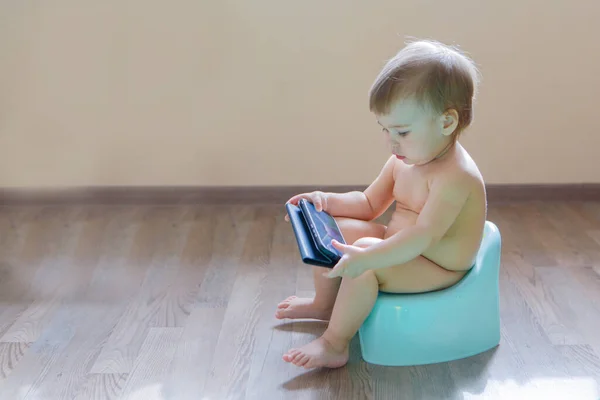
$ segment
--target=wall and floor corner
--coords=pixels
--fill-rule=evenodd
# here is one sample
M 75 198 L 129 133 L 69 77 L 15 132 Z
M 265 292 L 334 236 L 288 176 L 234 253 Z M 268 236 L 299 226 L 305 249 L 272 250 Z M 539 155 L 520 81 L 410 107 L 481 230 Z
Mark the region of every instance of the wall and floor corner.
M 457 0 L 450 9 L 431 2 L 381 0 L 377 6 L 364 2 L 349 7 L 340 0 L 323 3 L 279 2 L 274 0 L 213 2 L 162 2 L 110 1 L 91 3 L 60 0 L 51 2 L 1 2 L 0 9 L 0 182 L 6 200 L 20 196 L 19 190 L 68 187 L 114 188 L 113 192 L 132 187 L 161 188 L 261 187 L 360 186 L 372 181 L 387 156 L 379 129 L 367 108 L 367 89 L 386 59 L 401 47 L 405 37 L 432 38 L 459 45 L 476 60 L 484 77 L 476 106 L 475 123 L 463 140 L 492 188 L 520 185 L 576 185 L 596 197 L 600 180 L 600 159 L 595 155 L 600 145 L 595 111 L 600 83 L 600 54 L 594 51 L 599 31 L 600 4 L 591 0 L 540 8 L 535 0 L 483 3 L 470 0 Z M 548 194 L 556 193 L 555 186 L 543 186 Z

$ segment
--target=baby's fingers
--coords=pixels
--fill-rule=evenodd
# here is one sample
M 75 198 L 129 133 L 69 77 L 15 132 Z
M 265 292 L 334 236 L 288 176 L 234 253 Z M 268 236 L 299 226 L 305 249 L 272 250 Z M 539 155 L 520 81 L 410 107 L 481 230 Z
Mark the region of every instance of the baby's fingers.
M 350 247 L 350 246 L 343 244 L 334 239 L 332 239 L 331 243 L 335 248 L 343 253 L 346 253 Z
M 315 197 L 311 199 L 311 201 L 314 205 L 316 210 L 319 212 L 323 211 L 323 205 L 322 201 L 320 197 L 315 196 Z
M 320 191 L 316 191 L 316 192 L 311 193 L 311 200 L 315 206 L 316 210 L 320 212 L 326 210 L 327 208 L 327 197 L 324 193 Z
M 325 272 L 324 275 L 325 276 L 329 278 L 341 277 L 343 275 L 345 268 L 345 266 L 343 262 L 338 262 L 329 272 Z
M 296 195 L 296 196 L 291 197 L 286 203 L 294 205 L 297 205 L 300 198 L 301 198 L 300 195 Z
M 312 201 L 310 194 L 304 193 L 293 196 L 286 202 L 297 206 L 300 199 L 305 199 L 311 201 Z
M 294 196 L 286 202 L 297 206 L 300 199 L 304 199 L 313 204 L 315 208 L 318 212 L 325 210 L 326 206 L 326 198 L 322 192 L 316 192 L 299 194 Z
M 316 210 L 320 212 L 323 211 L 327 210 L 327 195 L 321 191 L 317 191 L 311 194 L 311 200 L 315 206 Z
M 333 269 L 328 273 L 324 273 L 324 276 L 330 278 L 340 277 L 342 274 L 343 270 L 341 268 L 337 268 L 337 267 Z

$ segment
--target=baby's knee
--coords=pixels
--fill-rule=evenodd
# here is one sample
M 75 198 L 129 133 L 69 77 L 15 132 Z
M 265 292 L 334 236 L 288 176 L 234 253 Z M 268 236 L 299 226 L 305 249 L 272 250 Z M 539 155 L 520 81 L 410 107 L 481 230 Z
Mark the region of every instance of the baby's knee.
M 336 222 L 344 237 L 347 243 L 352 243 L 363 237 L 377 237 L 384 238 L 386 227 L 382 225 L 369 221 L 365 221 L 351 218 L 341 217 L 335 217 Z
M 365 248 L 369 247 L 377 243 L 382 241 L 383 240 L 378 238 L 372 237 L 361 237 L 354 242 L 353 245 L 358 247 Z
M 372 281 L 376 281 L 378 285 L 380 284 L 378 280 L 378 278 L 374 270 L 367 270 L 362 273 L 356 277 L 352 278 L 345 278 L 343 279 L 348 279 L 354 281 L 367 282 Z

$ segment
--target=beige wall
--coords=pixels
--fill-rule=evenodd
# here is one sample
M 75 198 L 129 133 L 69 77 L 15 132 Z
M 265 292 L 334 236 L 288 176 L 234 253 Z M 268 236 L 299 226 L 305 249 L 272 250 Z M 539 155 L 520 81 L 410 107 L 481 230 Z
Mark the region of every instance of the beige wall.
M 363 184 L 371 181 L 386 158 L 381 135 L 367 108 L 366 91 L 384 61 L 400 47 L 405 36 L 432 38 L 462 45 L 479 63 L 484 78 L 474 126 L 464 141 L 490 183 L 600 182 L 600 130 L 597 125 L 600 87 L 600 3 L 595 0 L 545 2 L 540 0 L 474 1 L 349 1 L 222 0 L 206 1 L 111 0 L 101 1 L 59 0 L 40 2 L 0 1 L 0 186 L 113 185 L 230 185 Z

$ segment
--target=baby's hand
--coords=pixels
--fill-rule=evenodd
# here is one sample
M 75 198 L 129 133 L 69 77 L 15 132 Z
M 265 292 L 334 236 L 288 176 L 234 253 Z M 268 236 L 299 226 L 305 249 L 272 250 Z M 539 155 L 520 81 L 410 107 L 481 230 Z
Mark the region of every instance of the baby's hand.
M 297 206 L 300 199 L 305 199 L 312 203 L 315 207 L 318 212 L 323 211 L 327 211 L 327 194 L 323 192 L 319 191 L 313 191 L 315 192 L 299 194 L 294 196 L 286 202 Z M 287 214 L 284 219 L 289 222 L 289 216 Z
M 332 240 L 332 245 L 338 250 L 343 253 L 343 255 L 336 265 L 329 273 L 323 275 L 330 278 L 341 277 L 355 278 L 363 274 L 366 270 L 366 263 L 364 259 L 364 255 L 365 249 L 357 246 L 343 244 L 335 240 Z

